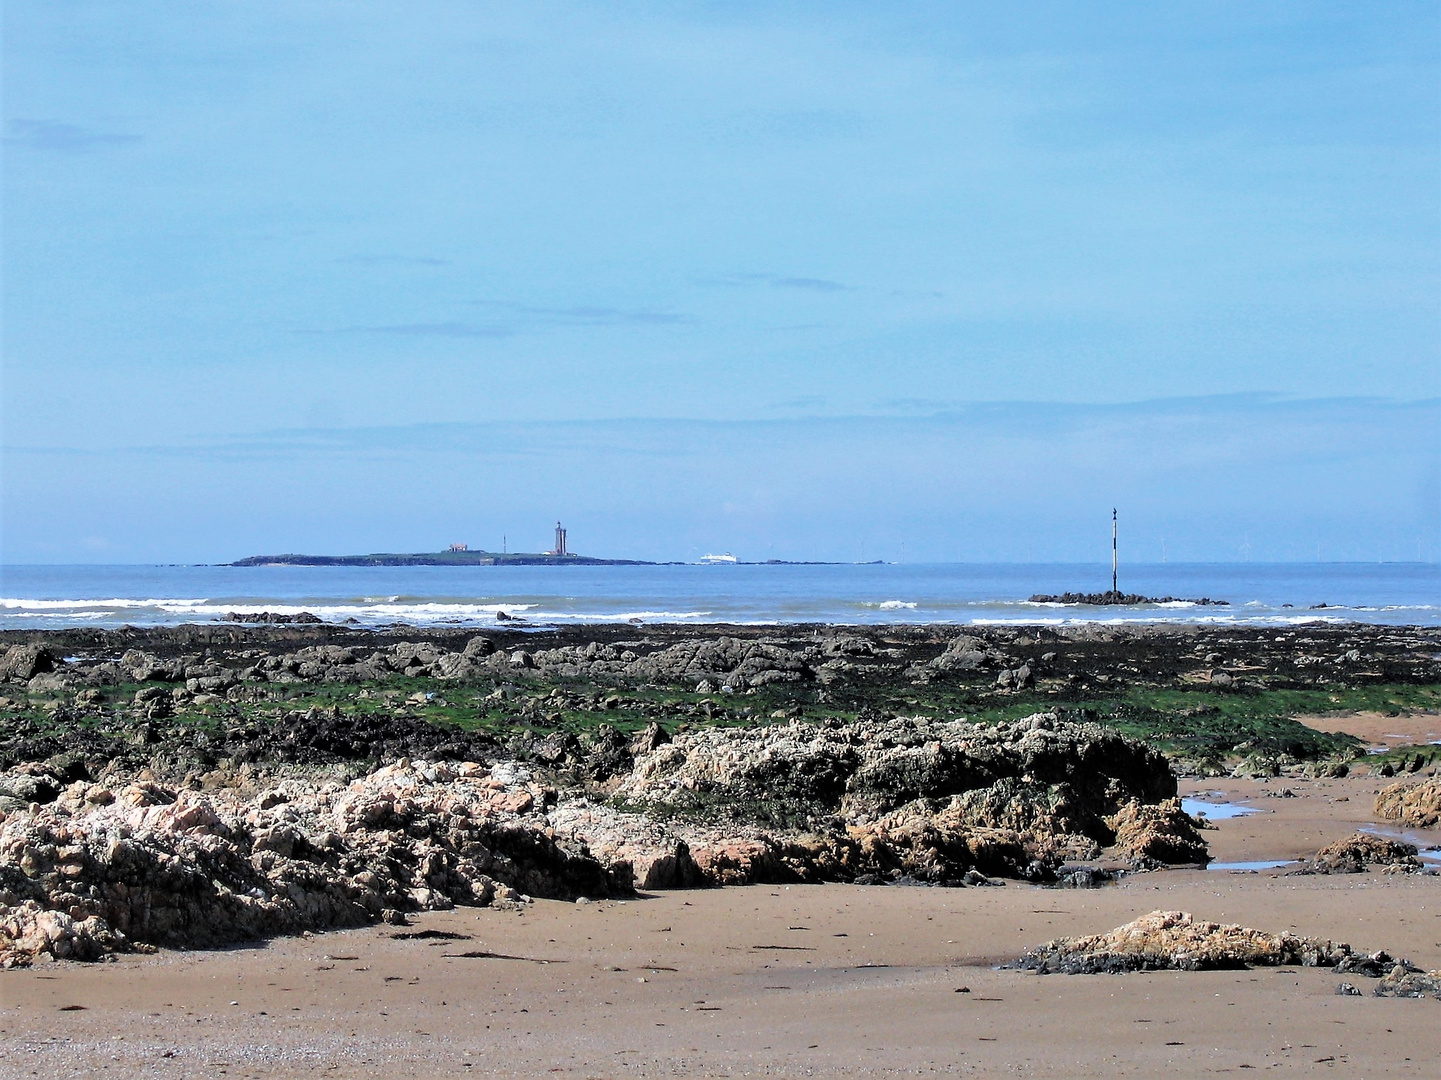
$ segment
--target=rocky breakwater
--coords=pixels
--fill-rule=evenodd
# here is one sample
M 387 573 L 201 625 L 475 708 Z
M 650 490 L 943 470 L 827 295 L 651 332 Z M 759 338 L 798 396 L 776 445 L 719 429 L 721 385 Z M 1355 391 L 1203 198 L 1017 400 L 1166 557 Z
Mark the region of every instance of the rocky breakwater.
M 1381 997 L 1441 997 L 1441 972 L 1426 972 L 1386 951 L 1358 952 L 1348 944 L 1314 938 L 1305 938 L 1286 932 L 1275 934 L 1243 926 L 1202 921 L 1182 911 L 1155 911 L 1103 934 L 1052 940 L 1027 953 L 1014 966 L 1047 974 L 1109 974 L 1157 970 L 1194 971 L 1287 965 L 1329 968 L 1336 973 L 1378 979 L 1372 993 Z M 1352 983 L 1341 983 L 1336 991 L 1347 996 L 1361 993 Z
M 403 919 L 403 912 L 516 900 L 524 895 L 560 898 L 629 894 L 628 867 L 604 868 L 580 848 L 557 842 L 542 814 L 556 793 L 537 785 L 522 768 L 469 762 L 424 764 L 402 760 L 346 784 L 319 776 L 285 779 L 247 797 L 239 789 L 177 790 L 141 776 L 117 790 L 80 780 L 55 793 L 56 779 L 34 770 L 0 776 L 10 790 L 23 789 L 54 801 L 11 810 L 0 821 L 0 966 L 26 965 L 38 957 L 97 959 L 110 952 L 157 946 L 205 947 L 282 934 Z
M 643 888 L 693 884 L 838 880 L 870 882 L 910 879 L 941 884 L 979 883 L 989 874 L 1049 882 L 1070 862 L 1098 859 L 1105 853 L 1142 867 L 1207 861 L 1206 847 L 1194 820 L 1180 811 L 1173 774 L 1162 754 L 1099 725 L 1062 722 L 1049 713 L 997 726 L 901 718 L 851 723 L 796 723 L 761 729 L 703 729 L 685 733 L 639 756 L 606 802 L 579 800 L 558 806 L 550 817 L 559 832 L 585 841 L 599 857 L 628 860 Z

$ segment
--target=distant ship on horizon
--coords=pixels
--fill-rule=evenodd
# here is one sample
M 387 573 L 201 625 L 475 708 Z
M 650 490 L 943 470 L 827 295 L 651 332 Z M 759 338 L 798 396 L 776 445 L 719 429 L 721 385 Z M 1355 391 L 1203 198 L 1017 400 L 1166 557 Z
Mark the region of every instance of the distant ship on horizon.
M 728 552 L 721 554 L 706 554 L 699 560 L 701 565 L 716 565 L 737 564 L 739 561 L 735 556 Z

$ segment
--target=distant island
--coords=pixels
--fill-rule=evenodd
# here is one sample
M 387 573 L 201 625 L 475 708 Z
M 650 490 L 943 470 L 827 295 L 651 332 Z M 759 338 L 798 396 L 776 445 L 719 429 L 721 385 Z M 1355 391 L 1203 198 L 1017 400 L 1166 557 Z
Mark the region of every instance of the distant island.
M 237 567 L 284 566 L 486 566 L 511 565 L 526 566 L 543 565 L 564 566 L 595 565 L 667 565 L 643 560 L 597 558 L 569 553 L 513 553 L 463 549 L 426 553 L 379 553 L 360 555 L 317 555 L 291 554 L 250 556 L 225 565 Z
M 562 554 L 551 552 L 528 553 L 492 552 L 457 547 L 446 551 L 419 553 L 378 553 L 359 555 L 322 555 L 286 554 L 249 556 L 224 565 L 233 567 L 332 566 L 369 567 L 396 566 L 637 566 L 692 565 L 679 560 L 660 562 L 643 560 L 590 557 L 567 552 Z M 757 562 L 736 560 L 729 565 L 875 565 L 880 563 L 855 564 L 832 562 L 769 559 Z
M 420 553 L 379 553 L 343 556 L 290 554 L 250 556 L 225 565 L 237 567 L 296 566 L 634 566 L 690 565 L 678 560 L 663 562 L 629 559 L 600 558 L 573 554 L 568 547 L 568 531 L 561 521 L 556 521 L 552 550 L 537 553 L 473 550 L 465 543 L 453 543 L 444 551 Z M 700 565 L 853 565 L 829 562 L 768 559 L 762 562 L 745 562 L 727 553 L 723 555 L 706 555 Z

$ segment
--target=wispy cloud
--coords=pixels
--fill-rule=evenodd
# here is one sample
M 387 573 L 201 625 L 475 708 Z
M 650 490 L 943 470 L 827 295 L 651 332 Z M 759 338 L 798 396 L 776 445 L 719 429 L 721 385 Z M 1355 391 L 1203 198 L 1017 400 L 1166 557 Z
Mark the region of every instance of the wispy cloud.
M 877 404 L 878 408 L 885 411 L 918 412 L 936 412 L 955 407 L 958 403 L 953 399 L 938 399 L 915 397 L 896 397 L 881 400 Z
M 345 327 L 332 332 L 418 337 L 471 338 L 495 338 L 512 336 L 513 332 L 509 327 L 494 325 L 479 325 L 455 321 L 446 321 Z
M 828 293 L 854 291 L 854 287 L 835 280 L 805 276 L 790 276 L 771 273 L 734 273 L 717 275 L 693 279 L 695 284 L 705 286 L 733 287 L 762 286 L 780 289 L 797 289 Z
M 800 289 L 825 292 L 851 291 L 849 286 L 833 280 L 808 277 L 781 277 L 773 279 L 770 283 L 773 288 Z
M 371 255 L 357 254 L 338 258 L 333 261 L 339 264 L 370 266 L 422 266 L 435 267 L 451 265 L 451 260 L 433 257 L 417 257 L 397 255 Z
M 497 301 L 475 301 L 474 305 L 507 314 L 504 322 L 475 322 L 456 320 L 354 325 L 325 330 L 311 329 L 296 331 L 307 334 L 364 334 L 403 337 L 461 338 L 504 338 L 551 328 L 585 326 L 658 326 L 694 323 L 692 316 L 649 309 L 624 309 L 598 306 L 544 307 Z
M 695 322 L 691 316 L 652 309 L 627 309 L 597 306 L 546 307 L 491 300 L 476 301 L 478 306 L 493 308 L 524 316 L 530 321 L 551 325 L 675 325 Z
M 67 152 L 86 152 L 104 147 L 138 144 L 143 139 L 138 135 L 97 131 L 61 121 L 14 118 L 7 123 L 8 133 L 4 140 L 7 145 L 21 146 L 32 150 Z

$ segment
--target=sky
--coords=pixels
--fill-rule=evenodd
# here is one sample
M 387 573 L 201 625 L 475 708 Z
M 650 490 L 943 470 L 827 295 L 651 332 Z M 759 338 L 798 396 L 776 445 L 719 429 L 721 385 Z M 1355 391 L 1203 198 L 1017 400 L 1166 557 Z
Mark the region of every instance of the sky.
M 1441 10 L 1434 3 L 906 4 L 103 3 L 9 0 L 3 8 L 3 351 L 0 355 L 0 560 L 13 563 L 217 561 L 260 552 L 430 550 L 454 541 L 541 549 L 564 517 L 574 550 L 603 555 L 683 559 L 722 547 L 750 557 L 1016 561 L 1104 557 L 1112 505 L 1122 506 L 1139 550 L 1170 559 L 1441 559 Z

